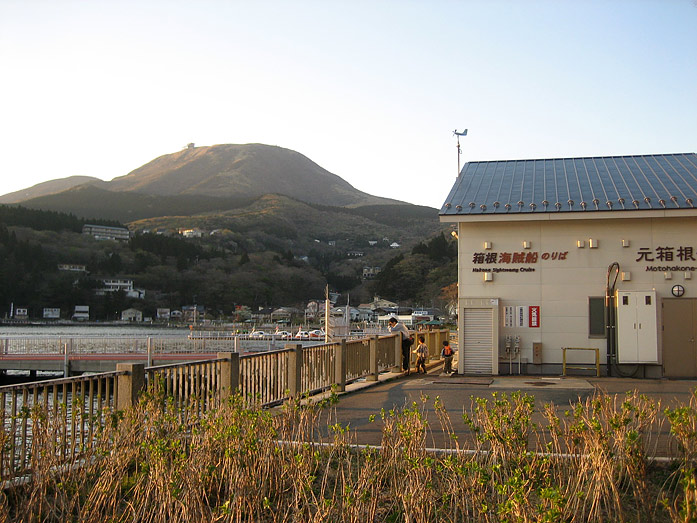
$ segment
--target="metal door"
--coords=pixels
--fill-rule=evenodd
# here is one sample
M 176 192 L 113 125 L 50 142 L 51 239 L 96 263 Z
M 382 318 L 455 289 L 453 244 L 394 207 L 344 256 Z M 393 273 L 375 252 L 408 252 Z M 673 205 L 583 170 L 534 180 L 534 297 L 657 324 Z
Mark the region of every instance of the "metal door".
M 464 348 L 462 356 L 464 360 L 464 374 L 485 374 L 490 375 L 493 373 L 492 362 L 492 354 L 494 349 L 493 338 L 493 309 L 489 308 L 465 308 L 463 312 L 464 322 Z
M 665 298 L 662 303 L 663 331 L 663 372 L 665 377 L 680 378 L 697 378 L 697 345 L 695 341 L 697 337 L 697 298 Z

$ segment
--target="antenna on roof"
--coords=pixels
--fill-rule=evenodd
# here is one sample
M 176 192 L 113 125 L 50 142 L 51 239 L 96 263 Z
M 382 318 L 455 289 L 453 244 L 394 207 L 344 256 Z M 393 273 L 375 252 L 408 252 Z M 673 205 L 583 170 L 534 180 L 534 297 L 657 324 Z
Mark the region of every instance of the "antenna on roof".
M 457 129 L 453 131 L 453 135 L 457 136 L 457 151 L 458 167 L 457 174 L 459 177 L 460 171 L 460 163 L 461 149 L 460 142 L 459 140 L 460 136 L 466 136 L 467 134 L 467 129 L 465 129 L 461 132 L 458 132 Z

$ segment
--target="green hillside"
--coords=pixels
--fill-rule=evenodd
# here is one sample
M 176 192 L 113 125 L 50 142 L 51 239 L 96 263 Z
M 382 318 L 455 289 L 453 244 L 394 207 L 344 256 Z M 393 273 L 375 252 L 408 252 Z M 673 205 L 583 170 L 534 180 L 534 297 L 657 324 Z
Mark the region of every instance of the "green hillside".
M 222 229 L 235 234 L 256 236 L 265 235 L 284 241 L 287 248 L 304 251 L 316 245 L 318 240 L 322 244 L 333 241 L 338 249 L 369 251 L 371 247 L 368 241 L 378 241 L 380 245 L 375 247 L 375 251 L 385 246 L 385 239 L 408 247 L 446 228 L 440 223 L 435 209 L 406 205 L 391 205 L 352 209 L 307 204 L 285 196 L 274 194 L 263 196 L 246 205 L 220 212 L 209 212 L 186 216 L 164 216 L 133 221 L 128 224 L 135 231 L 150 230 L 160 232 L 182 228 L 197 228 L 207 231 Z
M 350 293 L 352 303 L 370 300 L 376 289 L 382 290 L 384 295 L 404 302 L 433 303 L 441 288 L 455 278 L 452 268 L 452 247 L 443 242 L 443 226 L 434 218 L 426 219 L 418 213 L 403 218 L 401 227 L 393 227 L 340 208 L 318 208 L 280 195 L 267 195 L 237 209 L 188 216 L 145 219 L 127 224 L 136 234 L 129 242 L 101 241 L 79 232 L 82 220 L 52 211 L 28 210 L 16 207 L 0 207 L 0 317 L 8 313 L 11 304 L 29 309 L 30 316 L 40 318 L 43 307 L 59 307 L 64 316 L 78 304 L 90 305 L 95 319 L 114 320 L 118 312 L 130 306 L 143 310 L 146 316 L 154 316 L 157 307 L 177 308 L 194 302 L 205 306 L 212 317 L 227 317 L 240 304 L 252 307 L 292 305 L 302 307 L 308 300 L 322 298 L 325 285 L 340 293 Z M 99 296 L 94 293 L 103 278 L 131 278 L 136 288 L 145 290 L 145 300 L 127 298 L 122 292 Z M 386 275 L 376 280 L 362 280 L 364 266 L 385 267 Z M 59 270 L 59 264 L 85 265 L 87 272 L 77 274 Z M 186 238 L 176 232 L 180 228 L 201 228 L 202 237 Z M 423 240 L 430 237 L 441 238 L 440 243 L 433 240 L 425 246 Z M 393 241 L 402 244 L 397 250 L 389 247 Z
M 131 192 L 114 192 L 88 185 L 83 185 L 58 193 L 22 201 L 22 206 L 36 209 L 74 214 L 81 217 L 95 217 L 126 222 L 152 217 L 173 215 L 183 216 L 217 210 L 230 209 L 247 204 L 255 198 L 248 197 L 233 197 L 221 198 L 199 195 L 186 195 L 164 196 L 150 195 Z

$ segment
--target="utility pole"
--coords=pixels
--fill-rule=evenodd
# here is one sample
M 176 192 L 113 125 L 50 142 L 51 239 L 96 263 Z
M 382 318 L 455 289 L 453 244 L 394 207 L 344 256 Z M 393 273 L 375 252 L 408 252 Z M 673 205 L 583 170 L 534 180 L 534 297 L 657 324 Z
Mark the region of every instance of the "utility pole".
M 465 130 L 461 132 L 459 132 L 456 130 L 453 131 L 453 135 L 457 136 L 457 165 L 458 163 L 457 172 L 457 176 L 459 176 L 460 172 L 460 164 L 461 148 L 459 138 L 460 140 L 460 136 L 466 136 L 467 134 L 467 129 L 463 129 Z

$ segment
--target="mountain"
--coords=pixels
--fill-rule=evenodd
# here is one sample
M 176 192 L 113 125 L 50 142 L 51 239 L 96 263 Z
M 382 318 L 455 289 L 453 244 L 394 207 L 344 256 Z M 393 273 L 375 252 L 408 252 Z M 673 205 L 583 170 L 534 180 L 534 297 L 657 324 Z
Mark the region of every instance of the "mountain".
M 264 195 L 274 194 L 284 196 L 296 201 L 333 208 L 360 209 L 364 216 L 380 215 L 390 220 L 398 227 L 411 204 L 371 195 L 358 190 L 338 176 L 329 172 L 301 154 L 281 147 L 259 144 L 217 145 L 205 147 L 190 147 L 178 152 L 161 156 L 125 175 L 106 182 L 97 178 L 76 176 L 42 183 L 28 189 L 5 195 L 3 203 L 18 203 L 27 208 L 70 213 L 83 218 L 117 220 L 125 223 L 157 217 L 184 217 L 206 213 L 219 213 L 247 206 Z M 437 221 L 435 210 L 431 211 Z
M 0 197 L 0 203 L 20 203 L 25 207 L 72 213 L 83 217 L 115 219 L 129 221 L 158 216 L 186 215 L 234 208 L 267 194 L 281 194 L 302 202 L 338 207 L 352 207 L 394 205 L 405 204 L 396 200 L 374 196 L 356 189 L 343 179 L 321 167 L 300 153 L 284 148 L 259 144 L 190 147 L 178 152 L 161 156 L 127 174 L 107 182 L 91 177 L 71 177 L 47 182 Z
M 102 184 L 106 183 L 98 178 L 87 176 L 71 176 L 69 177 L 42 182 L 31 187 L 0 196 L 0 204 L 10 204 L 58 193 L 68 190 L 74 187 L 86 184 Z
M 162 156 L 124 176 L 113 179 L 105 187 L 112 191 L 124 191 L 163 196 L 184 195 L 196 195 L 216 197 L 256 197 L 272 193 L 282 194 L 301 201 L 341 207 L 377 204 L 400 203 L 395 201 L 370 195 L 356 189 L 343 179 L 321 167 L 300 153 L 280 147 L 260 144 L 220 145 L 201 147 L 191 147 L 175 153 Z

